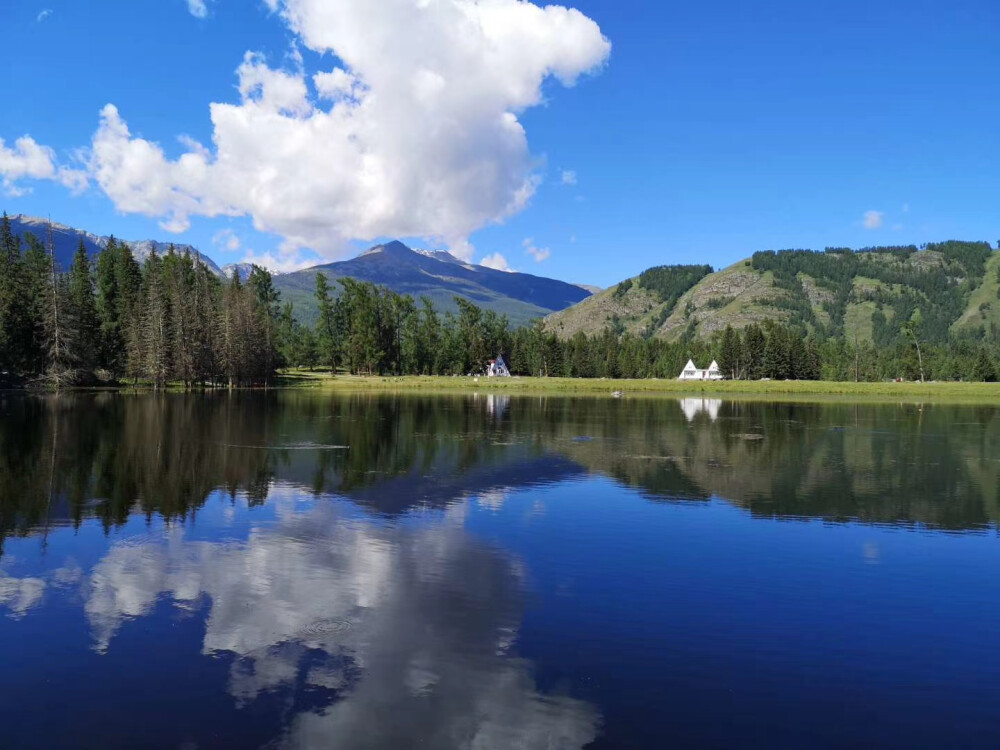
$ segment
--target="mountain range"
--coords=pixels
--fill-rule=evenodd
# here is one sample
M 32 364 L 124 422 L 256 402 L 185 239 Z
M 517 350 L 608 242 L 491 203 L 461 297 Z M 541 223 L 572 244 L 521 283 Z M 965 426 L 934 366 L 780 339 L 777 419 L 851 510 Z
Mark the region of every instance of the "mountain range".
M 443 251 L 413 250 L 398 240 L 373 247 L 353 259 L 318 266 L 276 277 L 275 286 L 281 292 L 283 301 L 292 301 L 298 320 L 310 324 L 318 314 L 314 296 L 316 274 L 322 272 L 332 281 L 346 277 L 383 285 L 398 293 L 410 295 L 417 300 L 423 295 L 431 299 L 439 310 L 447 311 L 456 309 L 453 299 L 456 295 L 470 300 L 479 306 L 507 315 L 512 324 L 518 325 L 568 307 L 588 298 L 592 293 L 583 287 L 561 281 L 522 273 L 501 271 L 467 263 Z
M 440 311 L 455 310 L 454 296 L 463 297 L 482 307 L 507 315 L 512 325 L 520 325 L 578 303 L 591 295 L 593 288 L 524 273 L 501 271 L 465 262 L 444 251 L 413 250 L 398 240 L 373 247 L 353 259 L 320 265 L 291 273 L 274 275 L 274 284 L 285 302 L 293 302 L 296 318 L 310 326 L 319 314 L 314 296 L 316 273 L 323 272 L 331 282 L 331 292 L 335 297 L 341 288 L 336 279 L 347 277 L 384 286 L 399 294 L 407 294 L 417 299 L 426 295 Z M 57 265 L 68 269 L 81 240 L 91 258 L 100 253 L 110 238 L 52 222 L 52 242 Z M 237 273 L 245 281 L 253 267 L 245 262 L 221 266 L 192 245 L 145 240 L 129 241 L 116 238 L 129 246 L 136 259 L 143 262 L 152 251 L 163 255 L 172 243 L 176 251 L 195 254 L 218 276 L 228 278 Z M 20 214 L 9 217 L 13 233 L 22 236 L 29 232 L 45 242 L 49 220 Z
M 53 249 L 57 265 L 62 269 L 68 269 L 81 240 L 91 258 L 99 254 L 106 246 L 110 237 L 98 235 L 41 218 L 19 214 L 8 217 L 13 233 L 22 237 L 30 232 L 45 243 L 49 224 L 51 224 Z M 142 264 L 153 250 L 158 254 L 164 254 L 172 244 L 179 253 L 189 252 L 198 257 L 215 273 L 220 276 L 226 275 L 226 268 L 221 268 L 209 257 L 190 245 L 182 243 L 165 243 L 150 239 L 133 241 L 116 238 L 117 242 L 123 242 L 128 245 L 134 257 Z

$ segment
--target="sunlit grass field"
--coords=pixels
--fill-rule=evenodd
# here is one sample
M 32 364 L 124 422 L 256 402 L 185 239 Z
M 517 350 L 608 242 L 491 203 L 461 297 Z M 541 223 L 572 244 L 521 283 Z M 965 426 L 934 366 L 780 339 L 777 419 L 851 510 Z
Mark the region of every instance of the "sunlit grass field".
M 519 377 L 504 378 L 431 376 L 359 376 L 298 369 L 283 370 L 279 382 L 279 386 L 351 391 L 367 390 L 378 391 L 482 392 L 623 395 L 655 394 L 711 397 L 717 395 L 764 397 L 830 396 L 896 398 L 911 400 L 953 400 L 1000 404 L 1000 383 L 942 382 L 889 382 L 867 383 L 817 381 L 721 381 L 711 382 L 646 379 L 641 380 Z

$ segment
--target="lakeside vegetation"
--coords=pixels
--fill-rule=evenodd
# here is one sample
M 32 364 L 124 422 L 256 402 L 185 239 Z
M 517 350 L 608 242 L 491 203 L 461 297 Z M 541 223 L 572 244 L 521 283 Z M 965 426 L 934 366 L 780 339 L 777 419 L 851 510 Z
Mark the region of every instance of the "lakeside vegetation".
M 850 342 L 800 318 L 727 327 L 704 339 L 691 328 L 674 341 L 609 326 L 599 333 L 562 339 L 540 322 L 513 328 L 506 317 L 456 296 L 456 311 L 439 312 L 427 297 L 418 301 L 369 282 L 339 279 L 344 291 L 334 299 L 326 275 L 317 272 L 315 296 L 320 314 L 314 327 L 301 324 L 290 302 L 283 302 L 269 272 L 254 265 L 248 277 L 219 278 L 199 257 L 169 249 L 162 257 L 152 252 L 141 266 L 127 246 L 112 239 L 94 260 L 81 244 L 68 271 L 58 268 L 51 246 L 32 234 L 14 236 L 5 215 L 0 226 L 0 386 L 76 387 L 82 386 L 186 388 L 273 386 L 279 370 L 299 367 L 369 376 L 464 376 L 483 374 L 492 358 L 502 354 L 512 374 L 540 378 L 495 388 L 601 390 L 608 381 L 629 381 L 629 390 L 789 393 L 899 393 L 903 389 L 887 380 L 996 380 L 1000 336 L 994 330 L 984 341 L 946 335 L 934 314 L 925 320 L 915 298 L 908 298 L 892 319 L 907 318 L 881 341 Z M 684 291 L 711 270 L 706 266 L 664 267 L 639 279 L 645 290 L 680 306 Z M 821 258 L 797 253 L 755 256 L 756 261 L 773 265 L 769 272 L 791 283 L 793 269 L 807 263 L 817 278 L 832 277 L 832 270 L 821 274 L 818 266 L 871 265 L 869 255 L 849 262 L 833 251 Z M 988 246 L 958 244 L 934 251 L 973 275 L 983 272 Z M 674 379 L 690 358 L 703 366 L 714 359 L 731 384 L 677 384 Z M 928 295 L 948 296 L 954 309 L 968 288 L 935 287 L 920 272 Z M 843 380 L 876 383 L 876 388 L 851 388 Z M 841 383 L 812 386 L 786 383 L 823 380 Z M 830 319 L 840 319 L 839 310 L 829 306 Z

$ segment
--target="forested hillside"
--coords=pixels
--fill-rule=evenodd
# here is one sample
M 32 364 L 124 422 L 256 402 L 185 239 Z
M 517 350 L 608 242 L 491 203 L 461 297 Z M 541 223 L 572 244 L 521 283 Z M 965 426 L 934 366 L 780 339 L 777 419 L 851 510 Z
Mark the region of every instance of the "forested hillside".
M 991 338 L 991 331 L 1000 326 L 1000 252 L 993 251 L 988 243 L 951 241 L 923 246 L 877 247 L 854 251 L 844 248 L 829 248 L 823 252 L 797 250 L 760 252 L 721 271 L 699 273 L 700 266 L 661 266 L 647 271 L 547 319 L 547 328 L 565 339 L 580 331 L 593 334 L 607 327 L 643 336 L 675 340 L 684 335 L 707 338 L 731 325 L 739 330 L 750 323 L 781 322 L 823 340 L 843 338 L 884 347 L 893 345 L 916 314 L 924 337 L 932 343 L 945 343 L 952 337 Z

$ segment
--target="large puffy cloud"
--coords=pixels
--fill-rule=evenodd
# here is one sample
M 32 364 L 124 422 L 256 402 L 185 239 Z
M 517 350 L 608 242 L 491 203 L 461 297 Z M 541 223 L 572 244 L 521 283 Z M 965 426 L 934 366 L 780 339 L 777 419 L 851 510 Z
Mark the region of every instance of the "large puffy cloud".
M 241 102 L 211 104 L 214 150 L 186 141 L 187 153 L 171 160 L 157 144 L 134 136 L 114 105 L 105 106 L 93 142 L 91 168 L 98 183 L 122 211 L 164 217 L 165 228 L 183 231 L 192 215 L 252 215 L 256 227 L 285 237 L 285 252 L 306 246 L 333 257 L 352 239 L 367 240 L 387 236 L 419 236 L 447 242 L 459 254 L 469 257 L 468 234 L 523 209 L 537 186 L 527 139 L 517 114 L 543 101 L 542 83 L 551 76 L 567 86 L 605 62 L 611 48 L 596 23 L 574 9 L 511 0 L 267 0 L 305 48 L 336 58 L 327 69 L 309 76 L 296 58 L 293 70 L 272 69 L 261 56 L 248 53 L 237 71 Z

